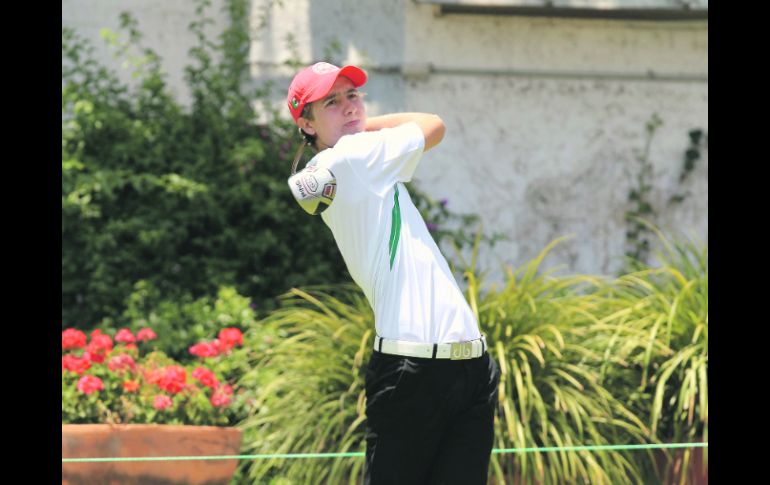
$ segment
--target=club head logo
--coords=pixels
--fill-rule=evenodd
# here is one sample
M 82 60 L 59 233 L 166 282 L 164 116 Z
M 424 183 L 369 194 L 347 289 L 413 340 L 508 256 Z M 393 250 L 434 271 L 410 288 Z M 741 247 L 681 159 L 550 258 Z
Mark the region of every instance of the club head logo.
M 323 191 L 323 196 L 331 200 L 333 200 L 336 192 L 336 184 L 335 182 L 331 182 L 326 184 L 325 185 Z
M 317 180 L 314 176 L 310 175 L 306 175 L 303 179 L 303 181 L 309 190 L 310 192 L 314 193 L 317 191 L 319 184 Z

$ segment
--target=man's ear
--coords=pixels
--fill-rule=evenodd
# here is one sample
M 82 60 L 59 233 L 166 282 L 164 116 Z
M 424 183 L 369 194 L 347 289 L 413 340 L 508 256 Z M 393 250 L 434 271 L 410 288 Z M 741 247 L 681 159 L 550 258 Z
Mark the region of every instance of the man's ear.
M 316 135 L 316 131 L 312 125 L 312 121 L 307 119 L 303 117 L 298 118 L 299 126 L 303 131 L 309 135 L 314 136 Z

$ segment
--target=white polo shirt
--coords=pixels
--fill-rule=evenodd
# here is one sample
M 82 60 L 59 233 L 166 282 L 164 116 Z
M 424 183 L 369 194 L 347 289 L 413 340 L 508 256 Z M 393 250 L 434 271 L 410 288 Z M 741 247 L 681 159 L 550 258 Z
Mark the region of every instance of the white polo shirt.
M 409 182 L 423 153 L 425 139 L 422 131 L 415 123 L 411 122 L 393 128 L 342 136 L 335 146 L 318 153 L 308 164 L 326 168 L 336 177 L 337 188 L 333 202 L 320 216 L 331 230 L 352 278 L 362 289 L 374 311 L 377 335 L 383 338 L 425 343 L 443 343 L 480 339 L 479 325 L 419 212 L 414 205 L 403 182 Z

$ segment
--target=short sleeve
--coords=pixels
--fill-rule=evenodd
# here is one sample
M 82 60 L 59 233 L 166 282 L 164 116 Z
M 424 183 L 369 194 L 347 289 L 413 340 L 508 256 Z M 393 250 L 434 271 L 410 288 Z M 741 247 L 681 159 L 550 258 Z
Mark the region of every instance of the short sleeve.
M 425 141 L 423 132 L 415 122 L 408 122 L 397 127 L 362 133 L 342 138 L 334 150 L 339 148 L 343 155 L 361 178 L 369 183 L 373 191 L 380 193 L 391 188 L 397 182 L 407 182 L 411 180 L 423 153 Z

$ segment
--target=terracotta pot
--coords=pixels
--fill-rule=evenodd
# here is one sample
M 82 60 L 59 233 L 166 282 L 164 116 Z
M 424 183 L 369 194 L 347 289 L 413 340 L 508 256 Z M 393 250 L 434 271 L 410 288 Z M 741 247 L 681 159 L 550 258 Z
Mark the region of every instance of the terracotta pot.
M 96 424 L 84 424 L 68 425 L 62 424 L 62 458 L 136 457 L 239 455 L 242 433 L 238 428 L 205 426 L 128 424 L 122 425 Z M 147 461 L 80 463 L 62 463 L 62 484 L 74 485 L 79 484 L 153 484 L 158 485 L 187 484 L 226 485 L 232 477 L 237 466 L 238 459 L 229 460 Z

